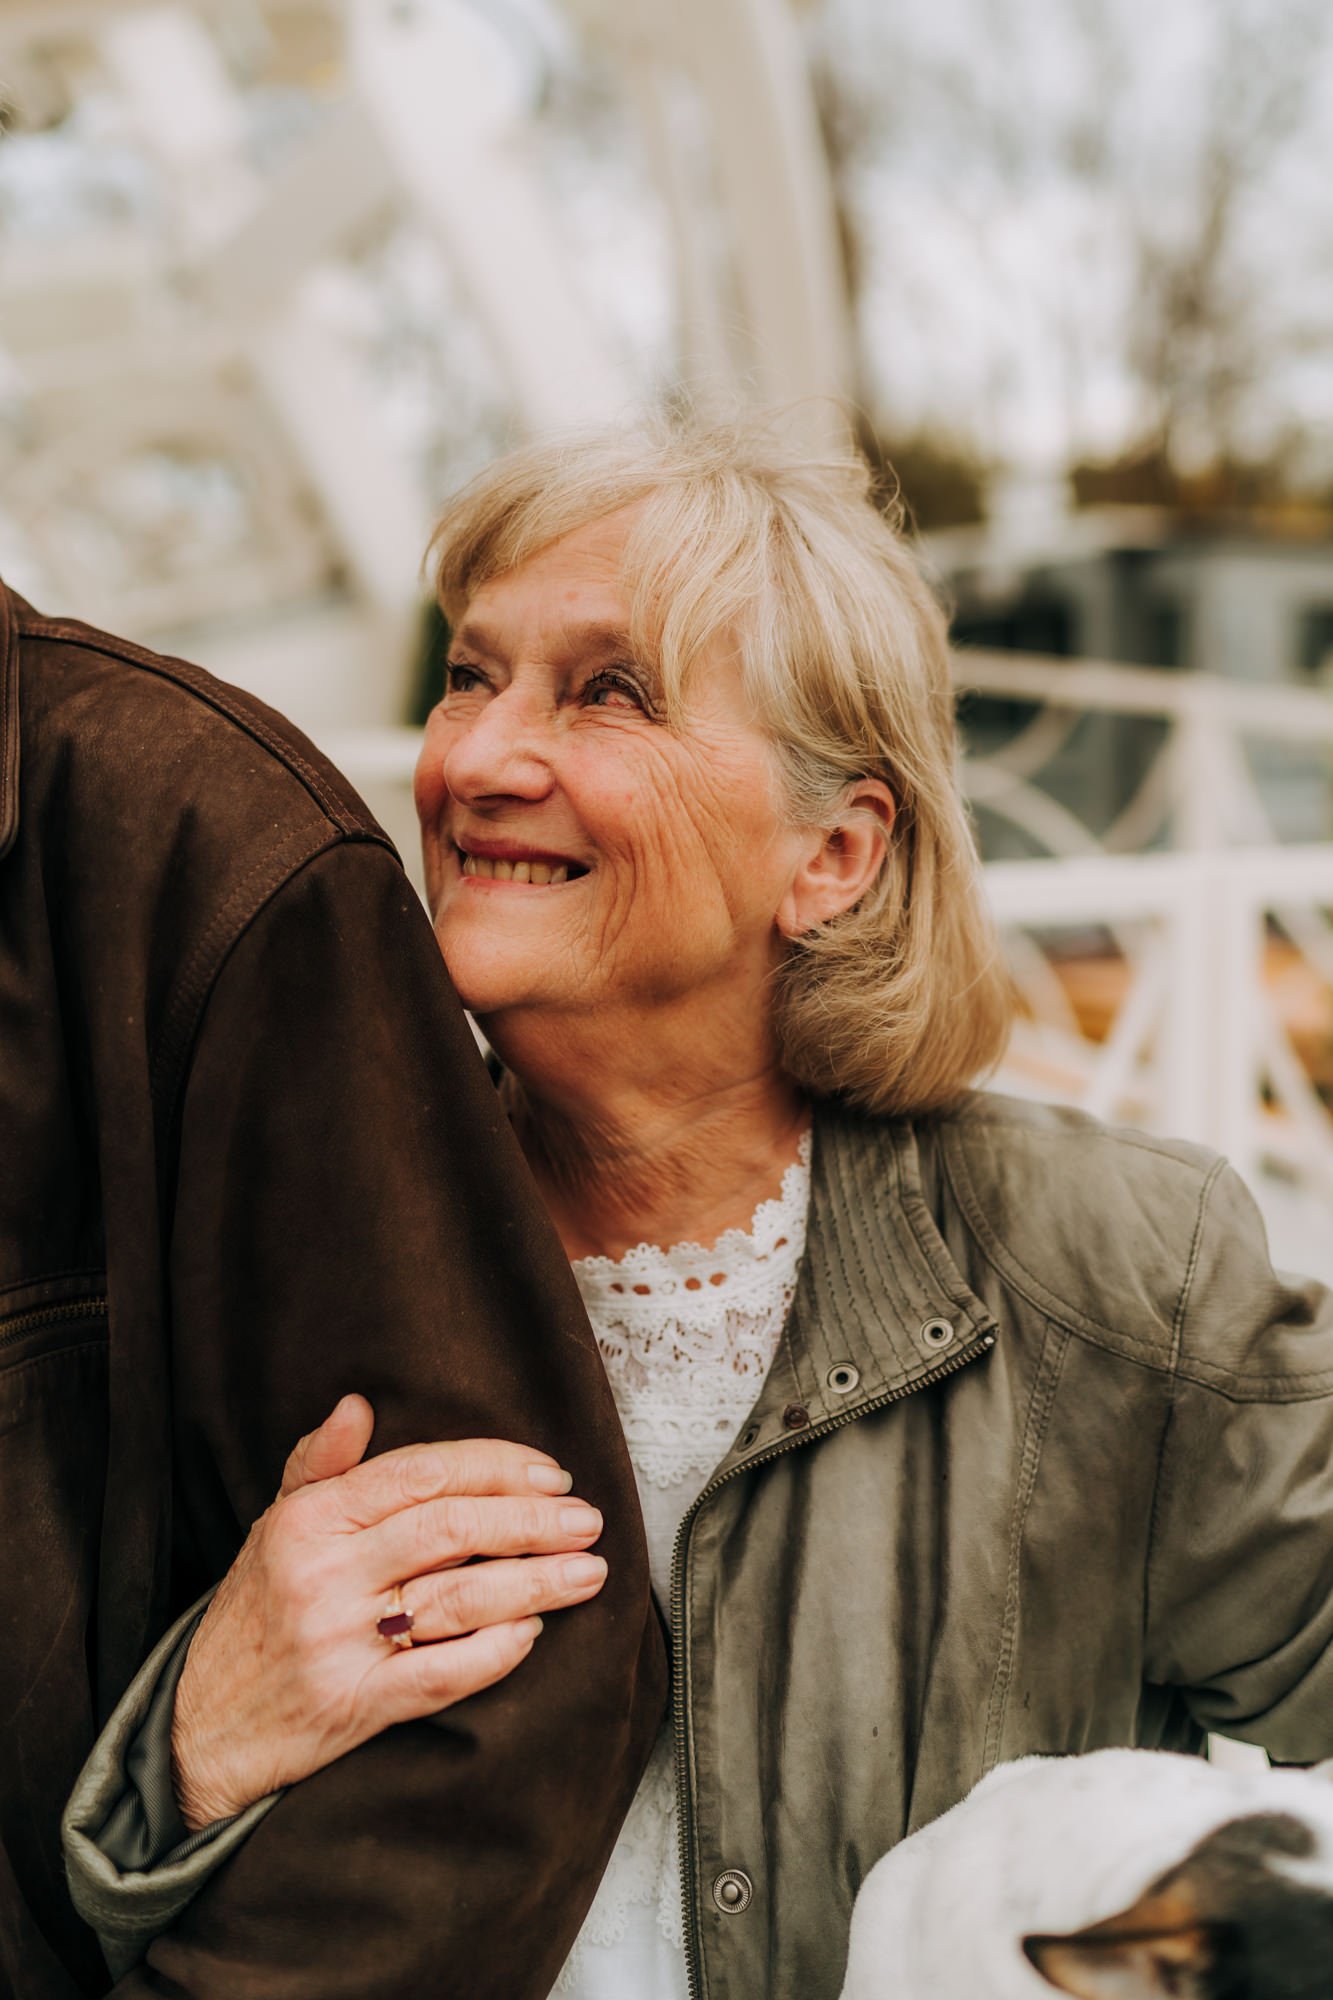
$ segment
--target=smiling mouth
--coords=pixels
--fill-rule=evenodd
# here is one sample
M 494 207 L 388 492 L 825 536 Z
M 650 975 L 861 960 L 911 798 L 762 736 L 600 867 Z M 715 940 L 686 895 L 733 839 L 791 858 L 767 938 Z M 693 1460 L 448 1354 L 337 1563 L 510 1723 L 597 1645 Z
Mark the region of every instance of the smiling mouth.
M 472 854 L 460 848 L 458 852 L 462 875 L 467 879 L 495 880 L 535 886 L 559 886 L 588 874 L 588 868 L 574 862 L 549 858 L 509 859 Z

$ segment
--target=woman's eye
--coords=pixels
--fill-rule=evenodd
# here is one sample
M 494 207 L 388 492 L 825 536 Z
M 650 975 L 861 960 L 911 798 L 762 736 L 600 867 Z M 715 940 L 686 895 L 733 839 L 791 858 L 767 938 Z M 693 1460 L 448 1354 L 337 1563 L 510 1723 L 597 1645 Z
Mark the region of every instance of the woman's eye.
M 481 677 L 477 670 L 464 663 L 455 661 L 446 661 L 446 692 L 463 692 L 481 684 Z
M 631 679 L 619 673 L 604 672 L 592 676 L 583 689 L 583 699 L 590 705 L 604 707 L 632 706 L 642 711 L 647 708 L 642 692 Z

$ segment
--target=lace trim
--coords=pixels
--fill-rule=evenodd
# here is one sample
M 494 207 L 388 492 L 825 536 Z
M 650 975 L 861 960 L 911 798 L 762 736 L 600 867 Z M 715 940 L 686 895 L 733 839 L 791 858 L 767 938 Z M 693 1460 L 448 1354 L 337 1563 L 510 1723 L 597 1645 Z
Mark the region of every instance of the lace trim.
M 673 1319 L 688 1330 L 710 1331 L 720 1324 L 728 1310 L 740 1306 L 762 1311 L 771 1299 L 775 1278 L 780 1284 L 793 1280 L 803 1251 L 812 1141 L 808 1130 L 801 1139 L 797 1160 L 785 1171 L 778 1196 L 758 1205 L 748 1229 L 729 1229 L 710 1247 L 691 1242 L 665 1248 L 641 1243 L 617 1259 L 597 1256 L 576 1260 L 572 1267 L 588 1313 L 613 1318 L 626 1327 L 661 1327 L 663 1299 L 671 1300 Z
M 711 1248 L 689 1243 L 665 1249 L 641 1244 L 618 1260 L 600 1257 L 576 1260 L 573 1270 L 591 1320 L 640 1481 L 665 1490 L 689 1475 L 707 1475 L 722 1457 L 755 1400 L 770 1367 L 793 1296 L 804 1249 L 809 1192 L 811 1140 L 807 1132 L 776 1197 L 759 1205 L 750 1231 L 730 1230 Z
M 656 1928 L 668 1943 L 684 1954 L 684 1935 L 671 1732 L 668 1726 L 661 1732 L 592 1905 L 553 1988 L 554 1995 L 577 1990 L 589 1951 L 611 1949 L 625 1941 L 633 1909 L 652 1908 Z

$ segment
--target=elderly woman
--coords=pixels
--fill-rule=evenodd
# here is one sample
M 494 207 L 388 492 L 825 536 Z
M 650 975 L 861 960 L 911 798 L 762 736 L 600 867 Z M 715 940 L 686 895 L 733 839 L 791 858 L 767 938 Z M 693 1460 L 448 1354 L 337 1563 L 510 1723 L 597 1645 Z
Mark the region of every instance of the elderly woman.
M 1077 1115 L 968 1092 L 1004 1044 L 1010 1006 L 956 781 L 946 626 L 901 536 L 873 505 L 860 461 L 803 456 L 763 428 L 635 432 L 519 452 L 488 472 L 449 509 L 433 545 L 452 639 L 445 697 L 429 721 L 416 781 L 433 923 L 450 973 L 496 1054 L 504 1102 L 569 1255 L 600 1344 L 636 1468 L 655 1586 L 674 1643 L 675 1706 L 557 1990 L 590 2000 L 838 1994 L 857 1885 L 886 1848 L 951 1806 L 999 1759 L 1127 1744 L 1197 1748 L 1209 1728 L 1248 1738 L 1295 1762 L 1333 1753 L 1333 1313 L 1320 1292 L 1273 1275 L 1255 1208 L 1228 1168 L 1189 1147 L 1107 1130 Z M 177 1788 L 191 1825 L 265 1808 L 274 1793 L 374 1729 L 441 1703 L 449 1649 L 514 1628 L 526 1564 L 473 1536 L 400 1535 L 392 1584 L 357 1554 L 376 1528 L 349 1502 L 333 1535 L 289 1527 L 298 1492 L 266 1516 L 193 1641 L 176 1709 Z M 313 1491 L 356 1494 L 365 1415 L 352 1411 Z M 570 1594 L 598 1588 L 598 1558 L 583 1562 Z

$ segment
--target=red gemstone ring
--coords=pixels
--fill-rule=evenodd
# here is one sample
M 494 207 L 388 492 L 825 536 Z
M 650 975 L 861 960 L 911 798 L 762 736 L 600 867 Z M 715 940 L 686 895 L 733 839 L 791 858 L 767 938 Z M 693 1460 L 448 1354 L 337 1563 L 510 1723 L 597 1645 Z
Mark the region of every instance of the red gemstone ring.
M 379 1636 L 390 1640 L 395 1648 L 410 1648 L 414 1642 L 411 1636 L 415 1621 L 414 1615 L 403 1603 L 401 1586 L 395 1586 L 391 1594 L 389 1612 L 377 1620 L 376 1630 Z

